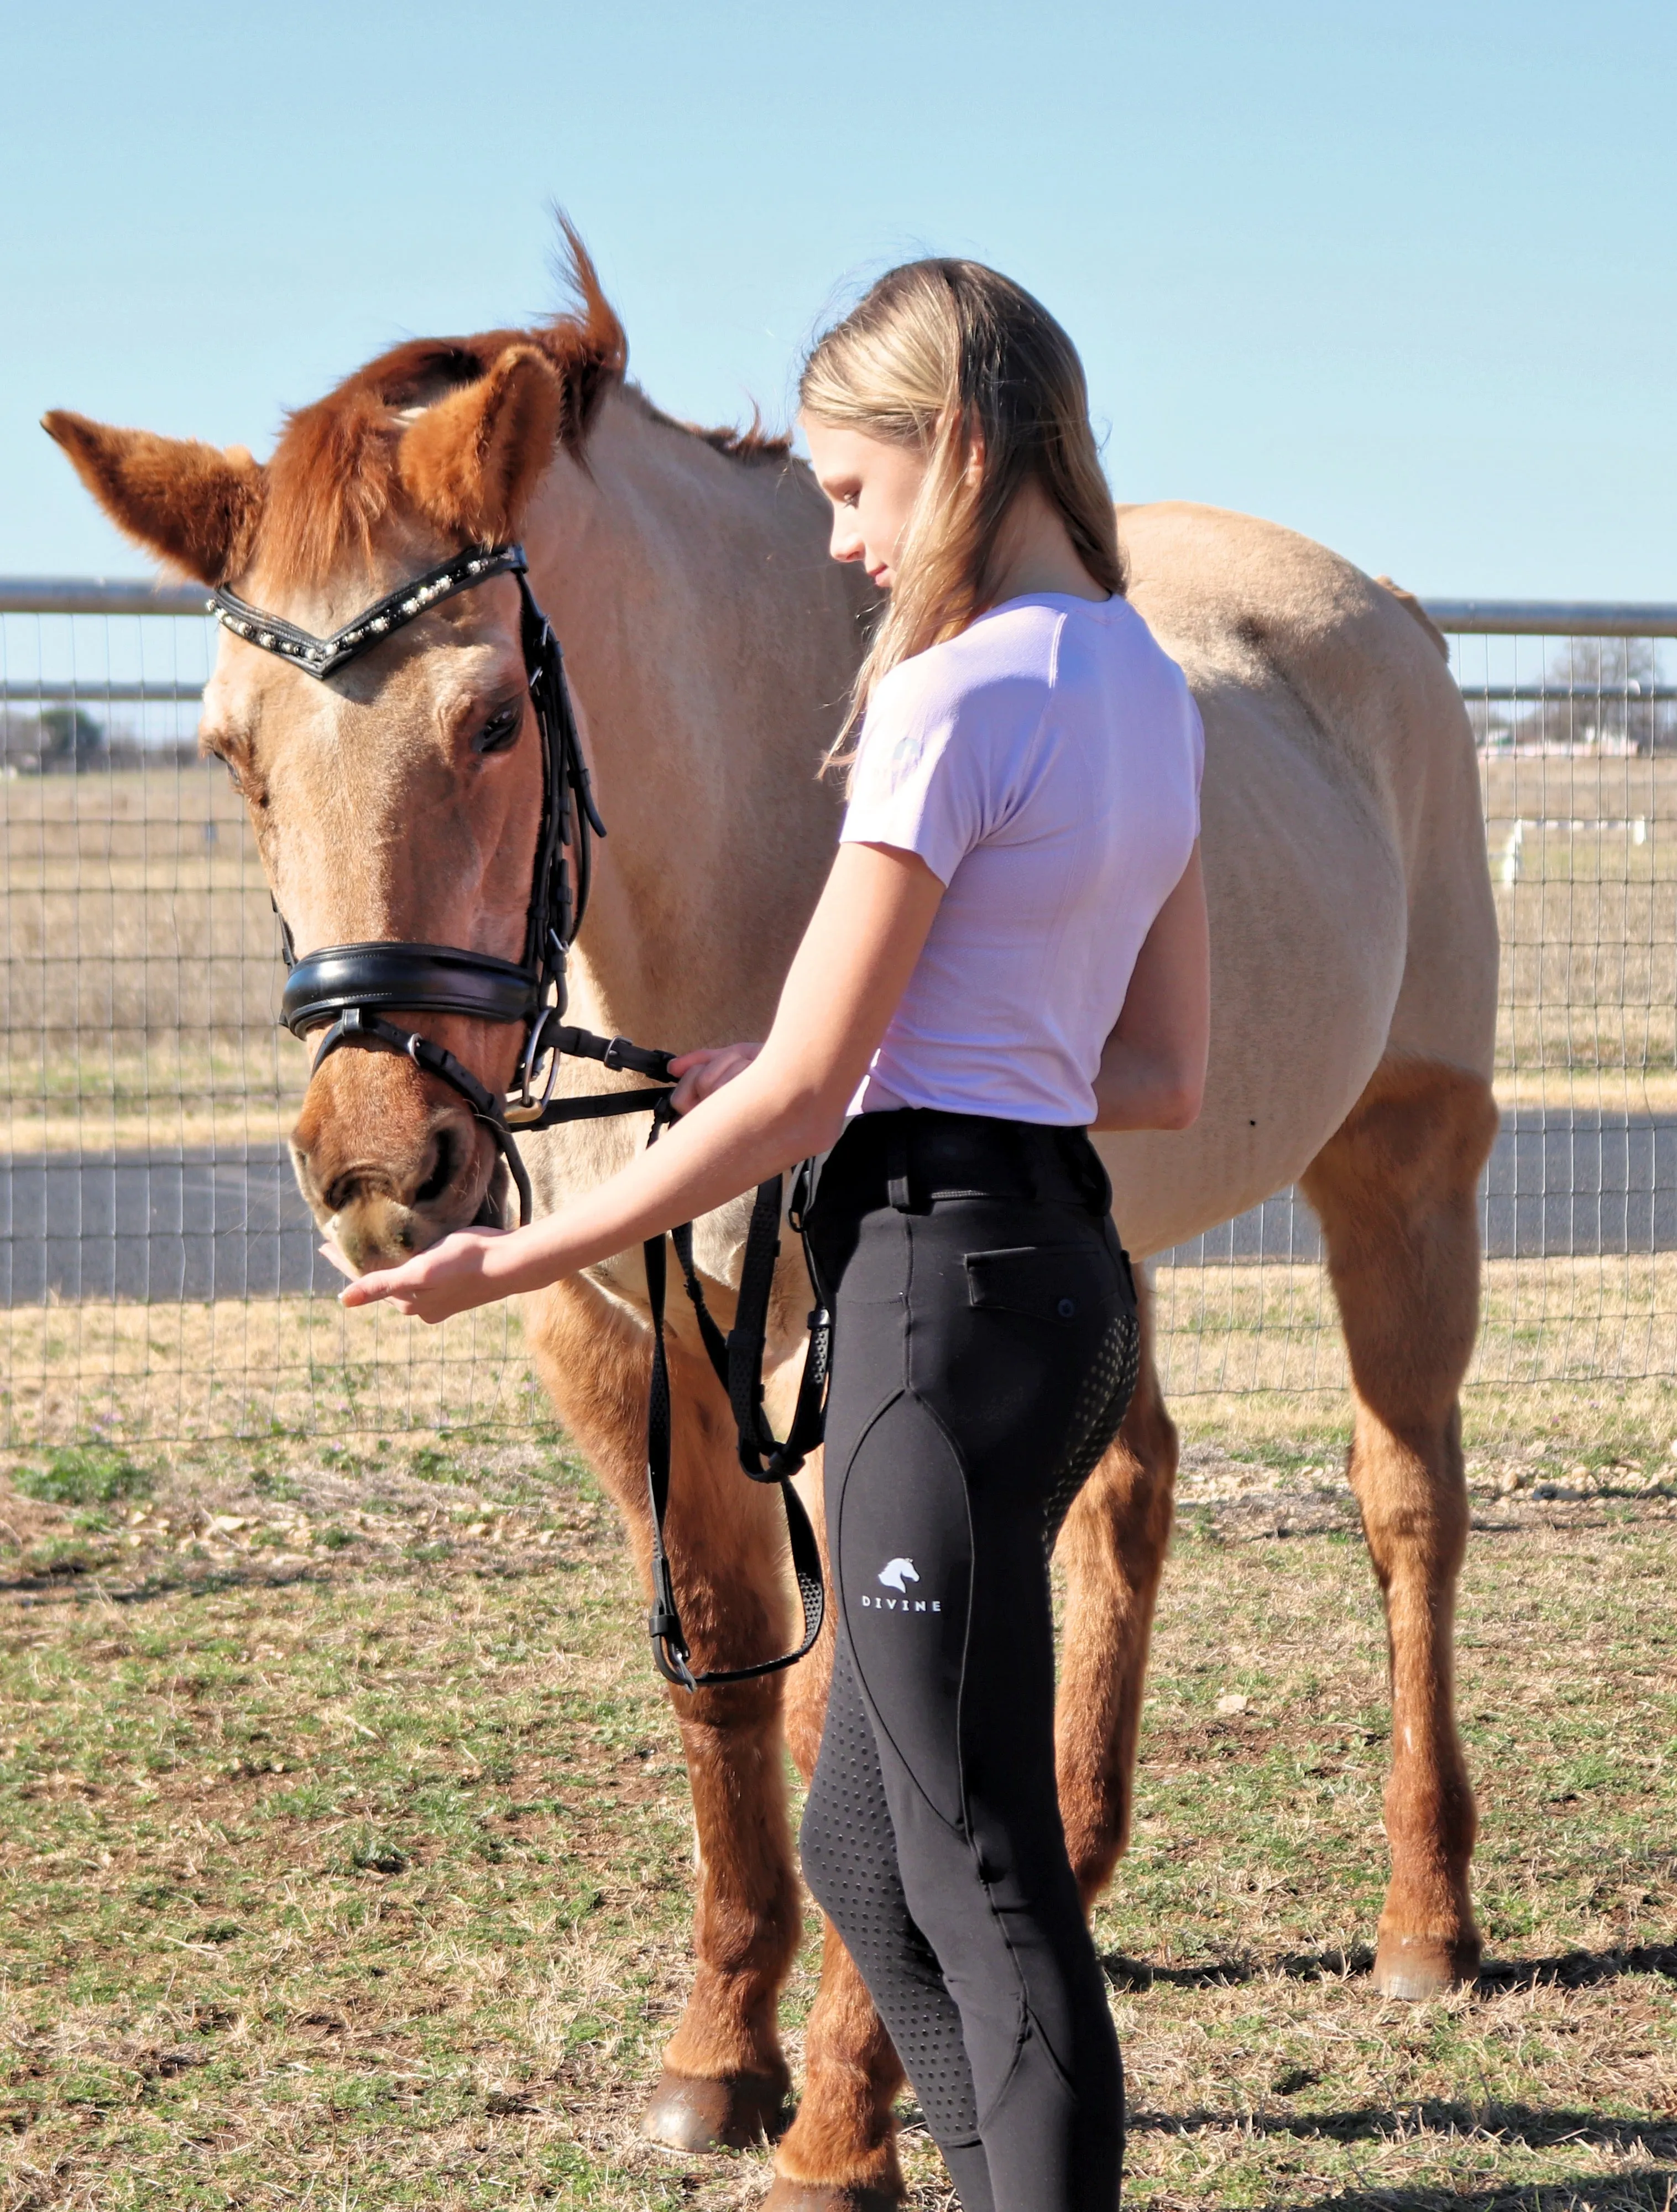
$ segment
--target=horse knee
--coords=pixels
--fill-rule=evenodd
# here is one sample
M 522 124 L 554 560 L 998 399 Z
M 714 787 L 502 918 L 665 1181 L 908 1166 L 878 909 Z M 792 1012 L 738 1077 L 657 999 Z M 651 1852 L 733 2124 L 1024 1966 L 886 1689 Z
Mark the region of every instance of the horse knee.
M 1498 1110 L 1489 1085 L 1480 1077 L 1434 1063 L 1392 1060 L 1382 1064 L 1352 1114 L 1300 1180 L 1322 1223 L 1329 1275 L 1338 1300 L 1358 1395 L 1393 1433 L 1430 1456 L 1449 1423 L 1471 1355 L 1478 1322 L 1480 1255 L 1476 1185 L 1498 1130 Z

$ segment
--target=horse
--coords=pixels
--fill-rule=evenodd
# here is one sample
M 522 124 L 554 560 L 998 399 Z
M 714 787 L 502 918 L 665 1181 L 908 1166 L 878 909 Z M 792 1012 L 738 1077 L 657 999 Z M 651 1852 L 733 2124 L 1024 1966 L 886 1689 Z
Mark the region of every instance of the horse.
M 1171 502 L 1118 509 L 1132 599 L 1190 680 L 1206 730 L 1202 826 L 1214 984 L 1206 1107 L 1187 1131 L 1101 1137 L 1121 1232 L 1139 1261 L 1297 1181 L 1317 1212 L 1348 1352 L 1355 1418 L 1347 1468 L 1386 1611 L 1393 1719 L 1385 1820 L 1391 1863 L 1372 1978 L 1387 1996 L 1420 1999 L 1474 1976 L 1480 1955 L 1467 1880 L 1477 1815 L 1453 1711 L 1452 1613 L 1468 1523 L 1458 1397 L 1478 1322 L 1477 1178 L 1498 1126 L 1491 1078 L 1498 948 L 1473 739 L 1439 635 L 1413 599 L 1298 535 L 1238 514 Z M 839 724 L 871 613 L 869 586 L 826 556 L 826 503 L 784 439 L 694 428 L 659 410 L 627 378 L 627 338 L 579 239 L 569 234 L 571 295 L 548 325 L 398 345 L 288 419 L 270 459 L 53 413 L 44 423 L 109 516 L 163 562 L 320 634 L 468 545 L 524 542 L 534 592 L 562 641 L 608 838 L 572 967 L 573 1018 L 671 1050 L 761 1035 L 832 852 L 840 799 L 816 769 Z M 514 579 L 504 573 L 440 601 L 327 682 L 224 632 L 204 702 L 201 738 L 244 794 L 270 886 L 300 950 L 383 939 L 519 956 L 542 796 Z M 671 1694 L 697 1834 L 693 1985 L 643 2122 L 654 2141 L 686 2150 L 776 2138 L 772 2212 L 883 2212 L 904 2195 L 891 2110 L 902 2072 L 852 1963 L 829 1925 L 795 2118 L 775 2008 L 802 1931 L 782 1747 L 807 1778 L 819 1746 L 832 1632 L 799 1669 Z M 1126 1847 L 1151 1621 L 1170 1528 L 1177 1441 L 1157 1374 L 1145 1271 L 1141 1376 L 1121 1433 L 1072 1507 L 1058 1546 L 1067 1594 L 1056 1745 L 1065 1835 L 1083 1894 L 1092 1904 Z M 357 1267 L 392 1263 L 465 1224 L 504 1221 L 512 1202 L 501 1152 L 459 1091 L 408 1055 L 340 1050 L 315 1066 L 289 1144 L 302 1194 Z M 696 1665 L 739 1668 L 787 1649 L 796 1608 L 776 1499 L 738 1473 L 728 1410 L 689 1322 L 672 1322 L 673 1458 L 668 1543 Z M 557 1283 L 526 1302 L 526 1336 L 553 1407 L 615 1500 L 645 1579 L 647 1285 L 638 1251 Z M 644 1124 L 591 1121 L 525 1140 L 538 1209 L 553 1208 L 624 1160 Z M 498 1093 L 512 1082 L 520 1040 L 507 1024 L 453 1013 L 403 1017 Z M 790 1252 L 777 1273 L 768 1331 L 771 1403 L 796 1375 L 809 1288 Z M 697 1267 L 724 1326 L 738 1278 L 748 1199 L 696 1224 Z M 818 1455 L 799 1479 L 819 1526 Z M 562 1091 L 611 1084 L 567 1063 Z

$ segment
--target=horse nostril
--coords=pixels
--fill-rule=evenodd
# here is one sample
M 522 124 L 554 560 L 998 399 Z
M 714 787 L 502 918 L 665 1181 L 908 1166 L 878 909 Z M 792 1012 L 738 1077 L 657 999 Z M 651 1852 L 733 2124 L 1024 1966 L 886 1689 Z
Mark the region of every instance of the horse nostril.
M 446 1127 L 436 1131 L 433 1139 L 434 1163 L 431 1172 L 416 1190 L 412 1202 L 416 1205 L 434 1201 L 444 1194 L 453 1178 L 457 1165 L 455 1145 L 452 1132 Z

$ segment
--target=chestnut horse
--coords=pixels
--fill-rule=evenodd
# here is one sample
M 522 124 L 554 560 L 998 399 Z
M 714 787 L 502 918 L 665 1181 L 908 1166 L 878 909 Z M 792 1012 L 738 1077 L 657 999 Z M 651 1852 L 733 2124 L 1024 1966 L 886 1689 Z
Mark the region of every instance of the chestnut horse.
M 1138 1257 L 1170 1247 L 1298 1179 L 1321 1218 L 1355 1388 L 1350 1475 L 1387 1608 L 1394 1717 L 1386 1824 L 1392 1863 L 1374 1978 L 1385 1993 L 1419 1997 L 1474 1973 L 1480 1951 L 1467 1885 L 1475 1811 L 1452 1711 L 1452 1607 L 1467 1522 L 1457 1400 L 1478 1315 L 1477 1176 L 1496 1128 L 1490 1069 L 1498 948 L 1471 734 L 1437 635 L 1413 603 L 1298 536 L 1232 514 L 1174 504 L 1121 513 L 1133 600 L 1191 680 L 1207 730 L 1203 832 L 1215 978 L 1206 1110 L 1188 1132 L 1103 1139 L 1121 1232 Z M 624 335 L 574 240 L 577 305 L 548 327 L 402 345 L 290 419 L 270 461 L 56 415 L 46 424 L 111 517 L 168 563 L 320 634 L 469 542 L 525 541 L 535 592 L 562 640 L 609 837 L 574 973 L 574 1020 L 672 1049 L 761 1035 L 831 853 L 837 799 L 815 774 L 860 653 L 867 591 L 827 558 L 825 501 L 781 443 L 696 432 L 660 414 L 624 380 Z M 246 799 L 266 872 L 301 951 L 360 939 L 418 940 L 518 957 L 539 804 L 539 755 L 524 683 L 516 586 L 505 575 L 438 605 L 327 683 L 223 635 L 202 726 Z M 689 2148 L 779 2132 L 789 2087 L 775 2008 L 801 1929 L 781 1744 L 807 1776 L 818 1745 L 826 1674 L 823 1651 L 793 1674 L 671 1696 L 688 1764 L 697 1835 L 696 1975 L 646 2124 L 656 2140 Z M 1126 1841 L 1151 1617 L 1171 1521 L 1176 1444 L 1148 1341 L 1136 1400 L 1060 1540 L 1069 1588 L 1059 1725 L 1065 1831 L 1086 1898 L 1107 1882 Z M 465 1223 L 501 1218 L 506 1170 L 459 1094 L 396 1055 L 340 1052 L 313 1074 L 291 1143 L 302 1192 L 357 1265 L 392 1261 Z M 724 1400 L 692 1338 L 677 1333 L 671 1553 L 697 1664 L 739 1665 L 787 1646 L 794 1612 L 776 1500 L 738 1474 Z M 799 2112 L 778 2145 L 775 2207 L 891 2205 L 903 2192 L 890 2112 L 901 2069 L 842 1947 L 829 1928 Z M 638 1252 L 555 1285 L 527 1304 L 527 1334 L 553 1404 L 617 1502 L 644 1573 L 648 1335 Z M 528 1142 L 538 1205 L 550 1208 L 622 1159 L 641 1124 L 592 1122 Z M 495 1087 L 513 1076 L 515 1032 L 455 1017 L 410 1018 Z M 726 1322 L 744 1237 L 744 1200 L 699 1224 L 699 1263 Z M 775 1359 L 792 1372 L 807 1293 L 789 1256 L 776 1291 Z

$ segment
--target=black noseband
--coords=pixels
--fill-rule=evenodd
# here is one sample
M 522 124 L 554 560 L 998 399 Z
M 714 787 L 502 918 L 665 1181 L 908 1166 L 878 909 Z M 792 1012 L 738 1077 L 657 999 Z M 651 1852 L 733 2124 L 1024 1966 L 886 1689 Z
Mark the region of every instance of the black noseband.
M 423 1008 L 501 1024 L 532 1021 L 540 1004 L 536 979 L 526 967 L 448 947 L 419 944 L 374 943 L 325 948 L 294 964 L 283 1000 L 283 1018 L 300 1037 L 336 1017 L 347 1004 L 372 1008 Z
M 281 1018 L 299 1038 L 325 1029 L 314 1064 L 345 1046 L 397 1052 L 455 1089 L 493 1134 L 520 1197 L 521 1223 L 532 1218 L 532 1189 L 511 1132 L 647 1107 L 643 1091 L 612 1092 L 602 1097 L 552 1100 L 559 1056 L 575 1053 L 667 1083 L 669 1056 L 564 1026 L 567 955 L 586 915 L 592 873 L 591 836 L 605 833 L 592 799 L 557 640 L 530 591 L 523 548 L 471 546 L 374 604 L 331 635 L 321 638 L 218 588 L 209 608 L 230 633 L 324 681 L 443 600 L 506 573 L 516 576 L 520 595 L 520 641 L 542 746 L 543 793 L 522 957 L 515 963 L 463 948 L 379 940 L 324 948 L 296 960 L 283 915 L 280 921 L 289 973 Z M 457 1015 L 525 1029 L 513 1100 L 496 1096 L 445 1048 L 384 1018 L 389 1010 Z

